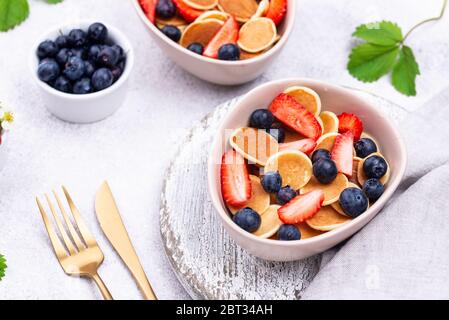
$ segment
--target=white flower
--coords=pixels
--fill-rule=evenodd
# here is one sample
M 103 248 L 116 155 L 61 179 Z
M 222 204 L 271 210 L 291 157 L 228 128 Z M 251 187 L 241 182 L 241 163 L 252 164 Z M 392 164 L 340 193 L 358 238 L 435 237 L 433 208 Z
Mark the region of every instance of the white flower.
M 14 120 L 14 114 L 12 111 L 8 110 L 6 110 L 1 104 L 0 107 L 0 113 L 1 119 L 0 117 L 1 128 L 4 130 L 9 130 Z

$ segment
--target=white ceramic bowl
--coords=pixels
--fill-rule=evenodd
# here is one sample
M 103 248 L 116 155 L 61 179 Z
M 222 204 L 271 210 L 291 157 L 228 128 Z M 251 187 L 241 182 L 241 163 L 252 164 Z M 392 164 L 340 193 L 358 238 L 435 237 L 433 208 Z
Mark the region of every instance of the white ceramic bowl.
M 225 228 L 234 240 L 242 247 L 252 254 L 264 259 L 279 261 L 290 261 L 305 258 L 322 252 L 334 246 L 354 234 L 374 218 L 390 198 L 402 179 L 406 166 L 406 152 L 404 143 L 397 130 L 392 123 L 377 111 L 376 106 L 370 104 L 347 89 L 319 81 L 299 78 L 282 80 L 267 83 L 254 89 L 244 96 L 232 109 L 221 124 L 217 132 L 210 155 L 208 166 L 208 184 L 211 200 Z M 286 88 L 294 85 L 310 87 L 319 94 L 322 102 L 322 110 L 328 110 L 337 113 L 346 112 L 353 113 L 360 117 L 364 124 L 365 131 L 373 135 L 380 144 L 382 152 L 388 160 L 391 167 L 391 178 L 382 197 L 364 213 L 350 222 L 337 229 L 312 238 L 296 241 L 279 241 L 259 238 L 243 230 L 232 221 L 222 198 L 220 182 L 220 165 L 223 152 L 230 148 L 228 141 L 225 141 L 225 130 L 246 126 L 251 113 L 256 109 L 268 107 L 273 99 Z
M 128 79 L 134 64 L 134 54 L 133 49 L 130 43 L 123 33 L 116 28 L 108 24 L 105 24 L 109 31 L 109 38 L 115 43 L 121 46 L 127 54 L 125 69 L 119 79 L 110 87 L 101 91 L 83 95 L 70 94 L 58 91 L 39 79 L 37 75 L 38 64 L 39 62 L 36 52 L 38 45 L 45 40 L 55 40 L 60 33 L 68 34 L 71 29 L 80 28 L 86 31 L 90 24 L 96 22 L 94 21 L 67 24 L 63 26 L 56 27 L 42 35 L 36 42 L 31 51 L 30 67 L 32 75 L 39 87 L 47 109 L 57 117 L 68 122 L 81 123 L 89 123 L 101 120 L 113 114 L 124 102 L 128 89 Z
M 253 59 L 238 61 L 223 61 L 206 57 L 193 53 L 174 42 L 167 37 L 153 24 L 148 19 L 139 4 L 139 0 L 132 0 L 136 10 L 141 20 L 145 25 L 149 33 L 166 55 L 184 69 L 197 77 L 210 82 L 222 85 L 233 85 L 242 84 L 251 81 L 260 76 L 279 54 L 284 47 L 290 35 L 293 28 L 296 14 L 296 4 L 297 0 L 288 0 L 288 9 L 286 17 L 279 29 L 282 36 L 279 42 L 271 49 L 265 53 Z

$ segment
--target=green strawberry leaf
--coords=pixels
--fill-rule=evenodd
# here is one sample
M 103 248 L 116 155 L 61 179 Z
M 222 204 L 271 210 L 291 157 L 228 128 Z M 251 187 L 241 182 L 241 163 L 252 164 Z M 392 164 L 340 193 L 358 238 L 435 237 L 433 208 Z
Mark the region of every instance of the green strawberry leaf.
M 46 2 L 50 4 L 55 4 L 60 3 L 64 0 L 46 0 Z
M 9 30 L 13 28 L 21 23 L 28 17 L 29 13 L 29 5 L 27 0 L 0 0 L 0 31 L 4 32 Z
M 417 63 L 415 57 L 411 48 L 404 45 L 401 50 L 399 54 L 399 58 L 396 64 L 393 69 L 392 76 L 392 82 L 394 87 L 400 92 L 408 96 L 416 96 L 416 78 L 420 73 L 419 65 Z
M 354 37 L 357 37 L 368 42 L 369 43 L 384 46 L 393 46 L 398 44 L 403 40 L 403 36 L 402 31 L 398 25 L 392 22 L 388 21 L 381 21 L 367 24 L 363 24 L 357 27 L 355 32 L 353 34 Z
M 5 275 L 5 271 L 7 267 L 6 262 L 6 260 L 3 255 L 0 254 L 0 282 L 1 280 Z
M 354 47 L 350 55 L 347 68 L 351 75 L 357 79 L 364 82 L 374 82 L 389 72 L 395 64 L 400 49 L 397 45 L 389 46 L 384 46 L 368 43 L 364 43 L 355 47 Z

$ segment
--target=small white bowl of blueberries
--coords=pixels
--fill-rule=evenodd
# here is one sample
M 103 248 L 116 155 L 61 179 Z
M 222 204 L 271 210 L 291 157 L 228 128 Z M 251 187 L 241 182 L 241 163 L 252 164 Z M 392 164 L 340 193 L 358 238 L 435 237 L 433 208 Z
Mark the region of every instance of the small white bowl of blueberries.
M 37 43 L 32 53 L 31 66 L 33 75 L 41 90 L 46 108 L 57 117 L 68 122 L 81 123 L 87 123 L 99 121 L 114 113 L 123 103 L 126 97 L 128 79 L 134 63 L 134 57 L 133 50 L 129 41 L 119 30 L 111 26 L 98 22 L 93 23 L 84 22 L 74 25 L 59 27 L 47 32 Z

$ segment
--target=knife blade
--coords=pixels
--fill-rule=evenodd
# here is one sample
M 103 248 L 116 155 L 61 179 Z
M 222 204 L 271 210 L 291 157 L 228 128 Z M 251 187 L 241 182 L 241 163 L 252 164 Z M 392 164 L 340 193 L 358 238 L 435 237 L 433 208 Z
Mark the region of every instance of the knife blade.
M 133 246 L 121 217 L 111 190 L 106 180 L 101 185 L 96 194 L 95 203 L 95 209 L 97 218 L 104 233 L 127 267 L 136 281 L 146 300 L 157 300 L 135 250 Z

